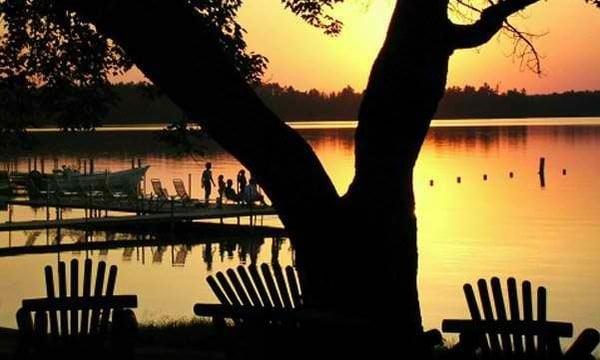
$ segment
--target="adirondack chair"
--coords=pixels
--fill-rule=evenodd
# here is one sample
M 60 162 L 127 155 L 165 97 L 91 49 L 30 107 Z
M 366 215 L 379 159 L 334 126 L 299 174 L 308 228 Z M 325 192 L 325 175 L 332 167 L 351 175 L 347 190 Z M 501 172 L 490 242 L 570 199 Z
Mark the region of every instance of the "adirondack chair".
M 442 320 L 442 331 L 461 334 L 459 343 L 452 351 L 456 358 L 465 359 L 469 358 L 492 359 L 584 359 L 593 358 L 591 353 L 598 343 L 599 339 L 598 331 L 587 328 L 563 355 L 558 338 L 573 336 L 573 327 L 571 323 L 547 321 L 547 291 L 543 286 L 537 287 L 537 299 L 536 320 L 534 320 L 532 290 L 530 281 L 522 281 L 522 302 L 520 306 L 517 291 L 517 281 L 511 277 L 507 281 L 508 307 L 510 312 L 510 320 L 508 316 L 500 280 L 496 276 L 490 280 L 491 288 L 491 297 L 486 280 L 480 279 L 477 283 L 481 307 L 480 311 L 473 288 L 469 283 L 463 287 L 471 318 L 470 320 Z
M 302 308 L 302 294 L 299 280 L 294 269 L 290 266 L 285 267 L 285 273 L 279 265 L 275 264 L 270 267 L 266 264 L 260 265 L 260 273 L 257 266 L 253 264 L 247 267 L 238 266 L 236 270 L 228 269 L 225 274 L 219 271 L 215 276 L 207 276 L 207 282 L 221 304 L 195 304 L 194 313 L 199 316 L 212 317 L 214 322 L 218 326 L 225 324 L 225 319 L 233 320 L 236 325 L 254 324 L 258 322 L 268 325 L 280 325 L 295 326 L 296 321 L 295 316 L 296 311 Z
M 224 338 L 234 339 L 224 344 L 227 357 L 238 359 L 305 359 L 317 356 L 317 358 L 370 358 L 382 350 L 358 347 L 369 354 L 356 353 L 357 348 L 349 345 L 379 338 L 369 332 L 369 320 L 360 317 L 354 318 L 349 314 L 338 314 L 325 310 L 309 308 L 305 305 L 300 279 L 293 267 L 287 266 L 284 271 L 278 263 L 272 265 L 262 264 L 259 269 L 255 264 L 247 267 L 239 266 L 206 278 L 207 282 L 221 304 L 195 304 L 194 309 L 195 314 L 202 317 L 211 317 Z M 423 333 L 422 344 L 430 349 L 441 342 L 441 335 L 438 330 L 431 330 Z M 387 335 L 389 330 L 375 327 L 376 331 L 384 330 Z M 226 326 L 226 321 L 233 322 L 233 327 Z
M 117 272 L 116 266 L 110 266 L 108 277 L 105 285 L 106 263 L 102 261 L 98 263 L 94 284 L 92 284 L 92 261 L 87 259 L 84 266 L 82 291 L 79 293 L 79 268 L 77 259 L 73 259 L 70 264 L 70 293 L 68 293 L 67 284 L 66 266 L 64 262 L 59 262 L 57 275 L 58 289 L 55 289 L 55 282 L 52 267 L 46 265 L 45 274 L 47 297 L 38 299 L 25 299 L 16 314 L 20 337 L 17 355 L 18 359 L 57 358 L 103 358 L 112 354 L 121 358 L 132 358 L 134 339 L 137 329 L 136 317 L 131 309 L 137 307 L 137 295 L 114 295 Z

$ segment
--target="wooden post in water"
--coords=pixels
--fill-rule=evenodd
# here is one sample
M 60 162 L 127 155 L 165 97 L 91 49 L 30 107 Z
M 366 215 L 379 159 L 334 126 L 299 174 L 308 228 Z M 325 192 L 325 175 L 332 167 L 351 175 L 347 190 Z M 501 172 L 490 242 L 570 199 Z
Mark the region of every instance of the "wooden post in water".
M 137 167 L 140 168 L 142 167 L 142 162 L 141 158 L 138 158 L 137 161 Z
M 83 162 L 83 174 L 86 175 L 87 175 L 87 160 L 84 159 Z
M 28 172 L 29 174 L 32 170 L 32 159 L 30 158 L 28 158 Z
M 89 169 L 89 173 L 90 175 L 94 173 L 95 169 L 94 166 L 94 159 L 92 158 L 90 158 L 89 163 L 90 164 Z
M 514 173 L 513 172 L 509 172 L 509 178 L 512 178 L 510 179 L 514 178 Z
M 430 180 L 429 183 L 429 184 L 432 188 L 434 185 L 434 180 Z
M 483 180 L 486 181 L 488 180 L 488 175 L 486 174 L 483 175 Z
M 193 198 L 192 193 L 192 175 L 190 172 L 188 175 L 188 193 L 190 198 Z
M 131 168 L 134 169 L 135 167 L 135 158 L 132 158 L 131 161 Z
M 545 157 L 541 157 L 539 160 L 539 167 L 538 174 L 542 175 L 543 174 L 545 173 Z
M 41 173 L 44 174 L 45 174 L 45 162 L 43 158 L 40 159 L 40 163 Z
M 460 176 L 458 177 L 457 178 L 457 183 L 460 184 L 462 180 Z
M 567 170 L 566 169 L 562 169 L 562 175 L 564 175 L 562 176 L 567 175 Z
M 33 169 L 37 171 L 37 157 L 34 157 L 33 162 Z

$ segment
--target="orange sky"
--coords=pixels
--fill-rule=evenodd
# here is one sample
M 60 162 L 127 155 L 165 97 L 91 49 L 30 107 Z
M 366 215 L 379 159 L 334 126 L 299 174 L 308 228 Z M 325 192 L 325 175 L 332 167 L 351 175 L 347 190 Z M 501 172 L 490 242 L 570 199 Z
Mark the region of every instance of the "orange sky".
M 251 49 L 268 57 L 270 61 L 264 80 L 290 85 L 300 89 L 316 88 L 327 91 L 338 90 L 348 85 L 360 90 L 364 89 L 371 64 L 383 40 L 389 18 L 394 4 L 394 0 L 348 0 L 335 8 L 335 15 L 346 23 L 343 32 L 339 37 L 328 37 L 320 31 L 309 26 L 288 11 L 284 10 L 279 0 L 247 0 L 239 14 L 240 21 L 248 31 L 246 38 Z M 537 47 L 544 56 L 543 64 L 545 75 L 541 78 L 529 71 L 520 69 L 519 64 L 509 56 L 512 44 L 508 39 L 496 38 L 480 49 L 459 51 L 453 55 L 449 75 L 449 85 L 480 84 L 487 82 L 493 85 L 499 84 L 501 89 L 524 88 L 530 93 L 544 93 L 569 90 L 600 89 L 600 72 L 598 68 L 600 57 L 600 44 L 597 38 L 600 34 L 600 10 L 585 4 L 583 0 L 545 0 L 530 7 L 523 16 L 517 16 L 513 22 L 525 30 L 549 34 L 537 40 Z M 137 80 L 141 76 L 131 74 L 127 79 Z

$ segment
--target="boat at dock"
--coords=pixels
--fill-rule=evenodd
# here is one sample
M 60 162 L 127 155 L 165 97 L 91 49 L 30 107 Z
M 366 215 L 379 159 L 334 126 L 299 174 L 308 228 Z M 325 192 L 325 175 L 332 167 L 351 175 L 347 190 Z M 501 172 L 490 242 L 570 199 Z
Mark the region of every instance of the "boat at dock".
M 27 190 L 30 197 L 45 191 L 65 193 L 84 193 L 94 191 L 105 191 L 129 193 L 136 192 L 139 184 L 145 175 L 150 165 L 140 167 L 121 171 L 111 172 L 107 170 L 90 174 L 82 174 L 74 170 L 66 169 L 60 171 L 56 171 L 52 174 L 42 174 L 36 171 L 26 174 L 21 174 L 13 180 L 23 185 Z

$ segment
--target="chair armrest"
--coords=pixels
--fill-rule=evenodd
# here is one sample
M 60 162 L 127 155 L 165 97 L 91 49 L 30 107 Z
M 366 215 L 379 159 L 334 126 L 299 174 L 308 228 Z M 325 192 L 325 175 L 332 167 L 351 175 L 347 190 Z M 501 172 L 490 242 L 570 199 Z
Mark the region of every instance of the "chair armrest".
M 565 358 L 570 360 L 581 359 L 593 358 L 592 353 L 600 341 L 600 335 L 598 331 L 594 329 L 589 328 L 582 331 L 573 344 L 568 349 L 565 354 Z

